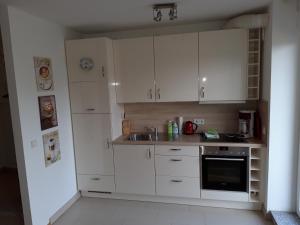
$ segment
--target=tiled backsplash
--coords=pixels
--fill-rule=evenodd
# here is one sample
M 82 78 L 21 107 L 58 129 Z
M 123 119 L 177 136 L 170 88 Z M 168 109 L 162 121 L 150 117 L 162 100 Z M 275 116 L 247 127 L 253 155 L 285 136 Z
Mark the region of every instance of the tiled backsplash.
M 239 110 L 256 110 L 258 106 L 258 102 L 249 102 L 245 104 L 201 104 L 189 102 L 190 103 L 147 103 L 125 104 L 125 119 L 131 120 L 132 128 L 132 132 L 138 132 L 145 131 L 145 127 L 157 127 L 160 132 L 166 132 L 166 125 L 168 120 L 175 120 L 179 116 L 183 116 L 185 122 L 197 118 L 205 119 L 205 125 L 199 127 L 198 132 L 205 130 L 209 128 L 214 128 L 218 130 L 218 132 L 238 132 L 238 114 Z

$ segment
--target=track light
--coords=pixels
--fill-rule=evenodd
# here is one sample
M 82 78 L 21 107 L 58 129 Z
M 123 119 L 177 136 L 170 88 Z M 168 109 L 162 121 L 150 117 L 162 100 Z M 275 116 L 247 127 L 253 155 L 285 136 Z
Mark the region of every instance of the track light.
M 173 20 L 177 19 L 177 4 L 173 3 L 168 3 L 166 4 L 157 4 L 153 5 L 153 20 L 157 22 L 160 22 L 162 19 L 162 10 L 169 9 L 169 14 L 168 12 L 169 18 L 169 20 Z

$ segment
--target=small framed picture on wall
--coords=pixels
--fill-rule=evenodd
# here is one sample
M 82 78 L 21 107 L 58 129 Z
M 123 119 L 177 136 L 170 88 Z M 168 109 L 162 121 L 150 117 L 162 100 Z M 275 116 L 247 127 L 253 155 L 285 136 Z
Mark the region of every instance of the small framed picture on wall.
M 54 90 L 53 74 L 52 67 L 51 59 L 50 58 L 38 57 L 34 57 L 34 65 L 36 80 L 37 86 L 37 90 L 40 91 L 50 91 Z
M 45 163 L 46 167 L 60 160 L 61 158 L 60 144 L 59 137 L 59 133 L 56 129 L 56 131 L 51 132 L 43 135 L 43 143 L 44 147 Z
M 54 94 L 49 96 L 40 96 L 38 97 L 39 105 L 40 119 L 41 125 L 41 129 L 44 130 L 54 127 L 58 126 L 57 114 L 56 107 L 56 103 Z

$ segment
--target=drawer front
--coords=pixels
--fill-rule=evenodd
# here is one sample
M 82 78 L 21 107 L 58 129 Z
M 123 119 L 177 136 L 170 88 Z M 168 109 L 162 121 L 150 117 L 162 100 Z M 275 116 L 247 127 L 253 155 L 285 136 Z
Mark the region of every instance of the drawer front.
M 155 158 L 156 173 L 157 175 L 168 176 L 176 176 L 195 177 L 200 177 L 199 164 L 199 157 L 183 156 L 166 156 L 156 155 Z
M 192 156 L 199 157 L 199 146 L 180 146 L 162 145 L 156 145 L 155 148 L 155 154 L 160 155 L 175 155 L 188 156 Z
M 180 197 L 193 198 L 200 198 L 200 179 L 198 178 L 177 177 L 171 176 L 157 176 L 156 179 L 156 187 L 157 195 L 164 196 Z
M 115 192 L 114 176 L 110 176 L 92 175 L 78 175 L 78 186 L 79 190 L 90 191 L 109 192 Z

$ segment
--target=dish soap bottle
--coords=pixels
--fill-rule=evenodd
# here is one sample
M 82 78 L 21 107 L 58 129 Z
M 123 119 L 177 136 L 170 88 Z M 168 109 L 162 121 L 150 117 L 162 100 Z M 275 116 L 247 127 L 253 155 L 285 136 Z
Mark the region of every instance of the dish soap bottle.
M 172 121 L 169 121 L 167 127 L 167 131 L 168 135 L 172 135 L 173 131 Z
M 176 134 L 176 136 L 179 132 L 178 126 L 176 122 L 174 121 L 172 125 L 173 134 Z

